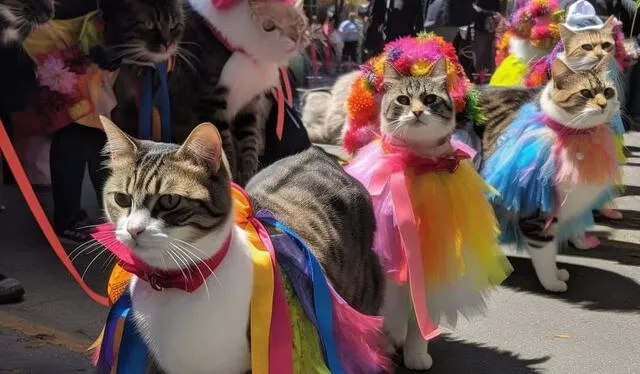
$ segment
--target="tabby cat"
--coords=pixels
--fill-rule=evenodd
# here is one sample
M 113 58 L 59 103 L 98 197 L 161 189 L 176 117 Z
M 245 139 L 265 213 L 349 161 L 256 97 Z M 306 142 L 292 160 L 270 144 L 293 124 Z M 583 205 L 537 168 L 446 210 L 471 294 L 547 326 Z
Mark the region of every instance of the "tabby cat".
M 149 283 L 134 277 L 129 287 L 132 298 L 132 310 L 141 333 L 161 369 L 168 374 L 197 373 L 244 373 L 250 370 L 250 358 L 248 333 L 253 276 L 253 266 L 245 232 L 234 224 L 229 170 L 219 133 L 212 124 L 196 126 L 182 146 L 132 139 L 104 117 L 103 123 L 108 139 L 107 151 L 111 154 L 111 176 L 105 186 L 103 200 L 108 219 L 116 225 L 116 236 L 147 264 L 157 268 L 174 270 L 186 268 L 188 263 L 211 257 L 232 232 L 229 253 L 202 287 L 191 293 L 173 289 L 154 291 Z M 311 248 L 336 288 L 355 308 L 367 313 L 376 313 L 381 306 L 384 281 L 381 267 L 372 249 L 375 226 L 371 201 L 367 192 L 357 181 L 347 175 L 335 161 L 321 150 L 312 148 L 298 155 L 284 159 L 265 169 L 252 180 L 248 188 L 257 209 L 268 209 L 276 213 L 281 221 L 295 229 Z
M 303 122 L 307 130 L 310 140 L 316 143 L 340 145 L 343 134 L 346 115 L 345 106 L 349 92 L 351 86 L 359 74 L 359 71 L 353 71 L 338 78 L 328 94 L 322 91 L 316 92 L 312 91 L 307 94 L 305 98 L 302 110 Z
M 558 25 L 565 52 L 564 51 L 563 56 L 569 67 L 577 71 L 590 69 L 604 57 L 615 53 L 615 42 L 613 34 L 614 29 L 615 17 L 611 16 L 606 21 L 601 28 L 595 29 L 589 29 L 578 31 L 573 31 L 563 24 Z
M 482 131 L 483 145 L 483 158 L 488 158 L 495 150 L 497 138 L 513 120 L 519 108 L 523 105 L 533 100 L 540 93 L 540 88 L 521 88 L 511 87 L 507 88 L 491 87 L 482 88 L 481 106 L 488 120 Z M 565 51 L 559 56 L 574 70 L 578 71 L 591 69 L 604 58 L 613 55 L 614 49 L 613 27 L 615 18 L 611 16 L 604 24 L 602 28 L 579 31 L 573 31 L 563 24 L 558 25 Z
M 53 18 L 54 10 L 54 0 L 0 0 L 0 45 L 21 44 L 28 35 L 32 28 L 38 25 L 46 23 Z
M 619 107 L 615 89 L 608 77 L 608 57 L 589 71 L 574 71 L 560 57 L 553 62 L 551 79 L 533 102 L 528 104 L 521 109 L 510 124 L 490 123 L 485 135 L 491 134 L 491 142 L 484 152 L 489 155 L 482 173 L 487 182 L 495 186 L 501 196 L 495 198 L 498 215 L 505 224 L 503 228 L 513 231 L 505 236 L 516 239 L 518 244 L 526 248 L 530 255 L 539 280 L 547 290 L 559 292 L 567 290 L 568 271 L 556 267 L 556 255 L 560 244 L 559 240 L 570 239 L 589 225 L 581 219 L 592 210 L 616 181 L 611 175 L 617 172 L 613 139 L 607 124 Z M 604 134 L 597 138 L 571 140 L 571 136 L 594 136 L 589 134 Z M 557 227 L 561 231 L 562 238 L 555 237 Z M 581 167 L 583 159 L 591 164 Z M 553 144 L 547 150 L 549 138 Z M 583 176 L 591 173 L 597 177 Z
M 236 182 L 243 184 L 259 169 L 258 159 L 265 146 L 265 125 L 272 106 L 273 99 L 269 90 L 280 85 L 278 67 L 285 66 L 290 58 L 308 43 L 306 19 L 298 7 L 276 1 L 240 0 L 223 12 L 214 7 L 210 0 L 189 0 L 189 20 L 184 38 L 185 58 L 179 60 L 171 78 L 172 106 L 176 140 L 182 140 L 189 131 L 188 124 L 211 120 L 221 131 L 225 151 L 229 157 L 233 177 Z

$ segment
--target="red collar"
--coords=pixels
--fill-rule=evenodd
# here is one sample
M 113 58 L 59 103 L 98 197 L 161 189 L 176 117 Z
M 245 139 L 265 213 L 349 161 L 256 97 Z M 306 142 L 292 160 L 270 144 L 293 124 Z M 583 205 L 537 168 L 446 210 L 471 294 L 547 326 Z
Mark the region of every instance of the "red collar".
M 115 240 L 113 226 L 110 224 L 103 224 L 98 227 L 96 232 L 91 235 L 103 245 L 120 260 L 119 264 L 125 270 L 136 275 L 141 279 L 150 283 L 152 288 L 159 291 L 168 288 L 174 288 L 189 292 L 193 292 L 198 289 L 223 261 L 229 251 L 232 237 L 231 231 L 225 241 L 217 252 L 211 257 L 188 268 L 176 270 L 167 270 L 155 268 L 150 266 L 136 256 L 129 248 L 119 241 Z
M 560 137 L 564 137 L 572 135 L 583 135 L 592 134 L 596 130 L 597 126 L 586 129 L 577 129 L 568 127 L 560 123 L 545 115 L 543 119 L 544 124 L 551 129 Z
M 383 147 L 386 153 L 384 157 L 393 169 L 405 170 L 410 167 L 417 175 L 432 172 L 446 171 L 453 173 L 457 170 L 462 160 L 471 158 L 468 154 L 461 149 L 453 148 L 453 152 L 449 154 L 437 157 L 429 157 L 416 154 L 396 145 L 391 145 L 387 143 L 383 142 Z

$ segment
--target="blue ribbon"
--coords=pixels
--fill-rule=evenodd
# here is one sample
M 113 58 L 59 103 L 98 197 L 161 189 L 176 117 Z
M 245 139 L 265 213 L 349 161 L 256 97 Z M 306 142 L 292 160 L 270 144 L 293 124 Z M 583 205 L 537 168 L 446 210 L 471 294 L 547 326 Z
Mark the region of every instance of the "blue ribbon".
M 276 228 L 289 236 L 305 254 L 307 258 L 308 272 L 311 276 L 313 288 L 314 304 L 315 313 L 318 331 L 323 347 L 325 359 L 332 374 L 344 374 L 346 373 L 340 360 L 334 334 L 332 301 L 328 283 L 325 275 L 318 261 L 304 242 L 296 233 L 276 219 L 271 214 L 263 212 L 259 212 L 257 216 L 262 223 Z
M 152 114 L 154 106 L 158 108 L 160 114 L 162 135 L 161 136 L 162 142 L 171 142 L 172 135 L 171 122 L 169 89 L 168 84 L 168 67 L 167 62 L 161 62 L 154 67 L 147 67 L 143 69 L 140 81 L 140 99 L 138 136 L 143 139 L 151 139 L 152 135 Z M 153 93 L 153 76 L 157 72 L 160 79 L 160 86 L 158 92 Z
M 103 340 L 101 346 L 100 359 L 97 365 L 97 373 L 102 374 L 109 374 L 114 364 L 114 344 L 117 325 L 119 320 L 125 319 L 122 338 L 118 348 L 117 371 L 118 374 L 143 374 L 146 372 L 148 353 L 145 343 L 139 334 L 131 313 L 131 295 L 127 292 L 120 297 L 112 307 L 107 318 Z

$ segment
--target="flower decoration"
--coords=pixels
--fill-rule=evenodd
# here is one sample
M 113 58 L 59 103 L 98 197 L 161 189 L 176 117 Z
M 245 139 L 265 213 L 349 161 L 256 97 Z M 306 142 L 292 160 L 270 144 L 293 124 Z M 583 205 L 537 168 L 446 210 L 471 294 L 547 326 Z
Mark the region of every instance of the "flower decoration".
M 523 39 L 527 39 L 533 46 L 545 49 L 551 49 L 560 39 L 558 28 L 558 24 L 563 21 L 563 13 L 558 3 L 558 0 L 531 0 L 527 4 L 516 11 L 511 18 L 507 31 L 496 41 L 496 56 L 495 61 L 498 66 L 508 55 L 509 43 L 510 38 L 515 36 Z
M 36 73 L 40 85 L 47 87 L 52 91 L 67 95 L 71 95 L 74 91 L 77 80 L 76 75 L 67 68 L 63 60 L 49 54 L 38 67 Z
M 379 128 L 379 121 L 380 101 L 384 93 L 384 69 L 386 64 L 391 65 L 399 73 L 406 76 L 421 76 L 428 75 L 436 62 L 444 58 L 446 66 L 446 79 L 448 91 L 452 99 L 457 112 L 480 113 L 468 107 L 468 104 L 477 105 L 477 100 L 467 101 L 472 86 L 459 62 L 455 48 L 441 37 L 431 33 L 422 33 L 415 37 L 409 37 L 401 38 L 386 45 L 384 51 L 381 55 L 374 57 L 362 66 L 359 74 L 352 86 L 347 101 L 347 129 L 343 142 L 345 149 L 352 153 L 372 139 L 370 135 L 377 133 Z M 481 120 L 481 116 L 473 119 Z

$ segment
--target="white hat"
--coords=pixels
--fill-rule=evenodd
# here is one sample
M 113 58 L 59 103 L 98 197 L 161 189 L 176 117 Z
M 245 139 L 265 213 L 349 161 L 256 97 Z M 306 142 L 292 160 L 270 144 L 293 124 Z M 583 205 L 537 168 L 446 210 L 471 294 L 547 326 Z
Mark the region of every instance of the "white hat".
M 595 9 L 592 4 L 585 0 L 579 0 L 568 7 L 566 17 L 565 26 L 572 31 L 596 30 L 602 28 L 604 24 L 600 17 L 597 16 Z

